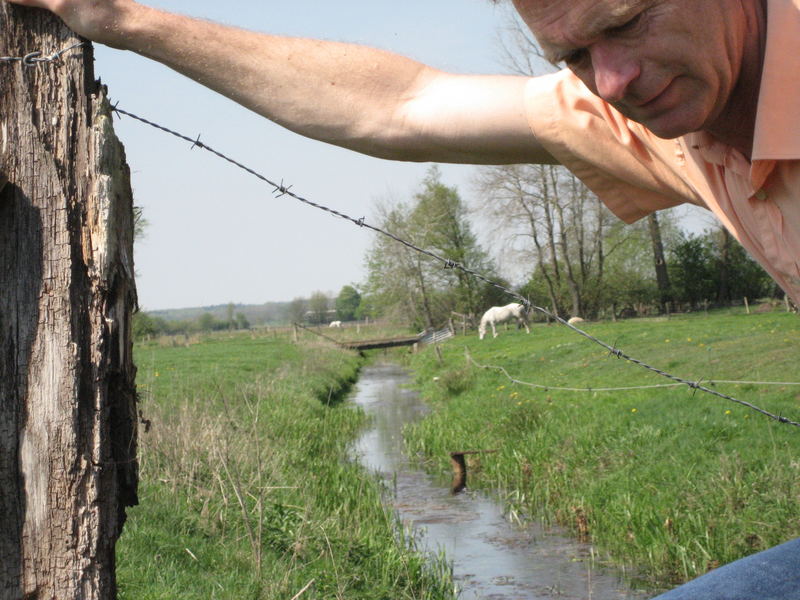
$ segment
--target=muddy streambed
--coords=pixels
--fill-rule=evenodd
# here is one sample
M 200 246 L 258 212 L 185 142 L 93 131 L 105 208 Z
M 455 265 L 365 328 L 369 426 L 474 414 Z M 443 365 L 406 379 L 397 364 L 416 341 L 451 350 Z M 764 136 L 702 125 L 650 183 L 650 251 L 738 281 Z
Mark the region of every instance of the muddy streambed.
M 397 365 L 379 364 L 363 369 L 352 399 L 372 417 L 373 424 L 354 445 L 353 454 L 368 469 L 378 472 L 394 493 L 387 498 L 404 523 L 413 527 L 419 533 L 423 546 L 432 553 L 443 551 L 452 564 L 461 599 L 487 599 L 638 600 L 651 597 L 656 594 L 632 590 L 619 574 L 599 567 L 593 562 L 591 546 L 534 524 L 521 528 L 504 518 L 502 503 L 470 489 L 453 496 L 447 481 L 437 480 L 411 463 L 403 450 L 402 427 L 423 417 L 427 409 L 416 392 L 405 387 L 409 380 L 407 372 Z

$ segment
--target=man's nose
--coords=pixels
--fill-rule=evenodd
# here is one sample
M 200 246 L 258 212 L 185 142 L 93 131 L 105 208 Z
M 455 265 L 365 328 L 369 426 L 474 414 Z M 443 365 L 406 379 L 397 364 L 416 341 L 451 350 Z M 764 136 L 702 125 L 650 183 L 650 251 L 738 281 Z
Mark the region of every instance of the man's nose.
M 618 102 L 624 99 L 628 91 L 628 87 L 640 74 L 639 62 L 631 55 L 629 50 L 617 47 L 609 43 L 600 42 L 592 46 L 591 51 L 592 66 L 594 71 L 594 78 L 598 96 L 611 103 Z

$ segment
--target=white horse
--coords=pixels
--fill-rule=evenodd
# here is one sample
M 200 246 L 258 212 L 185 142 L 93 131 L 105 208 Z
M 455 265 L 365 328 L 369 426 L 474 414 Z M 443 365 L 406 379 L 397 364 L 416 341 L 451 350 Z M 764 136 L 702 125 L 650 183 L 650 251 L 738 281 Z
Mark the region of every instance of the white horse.
M 338 320 L 334 321 L 332 321 L 329 325 L 330 328 L 341 328 L 342 326 L 342 322 Z
M 487 310 L 481 319 L 479 327 L 479 337 L 482 341 L 486 333 L 487 324 L 491 326 L 493 337 L 497 338 L 496 324 L 506 322 L 515 318 L 518 324 L 524 326 L 527 333 L 530 333 L 525 307 L 521 304 L 517 303 L 512 303 L 505 306 L 499 307 L 493 307 Z

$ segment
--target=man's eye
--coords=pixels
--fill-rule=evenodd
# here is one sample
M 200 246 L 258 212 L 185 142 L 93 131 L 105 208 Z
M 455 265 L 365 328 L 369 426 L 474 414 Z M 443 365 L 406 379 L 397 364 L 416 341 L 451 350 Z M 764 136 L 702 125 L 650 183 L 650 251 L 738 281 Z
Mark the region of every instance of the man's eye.
M 606 33 L 614 35 L 615 34 L 621 34 L 629 32 L 635 30 L 637 26 L 641 23 L 644 12 L 639 12 L 636 16 L 624 23 L 618 26 L 610 28 Z

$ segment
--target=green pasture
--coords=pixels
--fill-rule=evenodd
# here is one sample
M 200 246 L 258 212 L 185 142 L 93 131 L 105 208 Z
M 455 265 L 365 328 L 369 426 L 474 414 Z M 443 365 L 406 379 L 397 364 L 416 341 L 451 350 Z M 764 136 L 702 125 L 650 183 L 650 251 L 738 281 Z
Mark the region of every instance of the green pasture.
M 409 449 L 424 458 L 432 470 L 449 471 L 449 451 L 497 448 L 498 452 L 478 456 L 471 462 L 469 485 L 494 491 L 508 503 L 510 513 L 522 522 L 531 517 L 562 525 L 594 543 L 602 556 L 615 563 L 630 566 L 659 586 L 684 581 L 732 560 L 800 535 L 800 429 L 769 419 L 745 407 L 686 387 L 596 391 L 600 387 L 644 386 L 669 383 L 667 379 L 610 355 L 607 350 L 560 325 L 536 324 L 528 336 L 523 330 L 499 331 L 499 338 L 456 337 L 411 359 L 417 383 L 434 410 L 430 416 L 406 432 Z M 800 422 L 800 386 L 770 385 L 758 382 L 800 382 L 800 317 L 779 311 L 748 315 L 742 310 L 579 325 L 590 334 L 653 366 L 720 391 Z M 544 387 L 513 383 L 500 370 L 477 366 L 502 366 L 512 378 Z M 557 387 L 587 388 L 591 391 L 561 391 Z M 713 380 L 749 381 L 754 383 L 717 383 Z
M 216 599 L 436 599 L 452 597 L 450 571 L 443 561 L 428 563 L 415 549 L 413 538 L 399 527 L 390 511 L 383 508 L 377 481 L 347 459 L 346 449 L 365 422 L 363 412 L 341 402 L 363 360 L 303 334 L 298 345 L 290 331 L 283 335 L 230 334 L 203 338 L 172 337 L 136 347 L 141 414 L 140 439 L 141 478 L 139 507 L 131 508 L 118 546 L 117 575 L 121 598 L 133 600 Z

